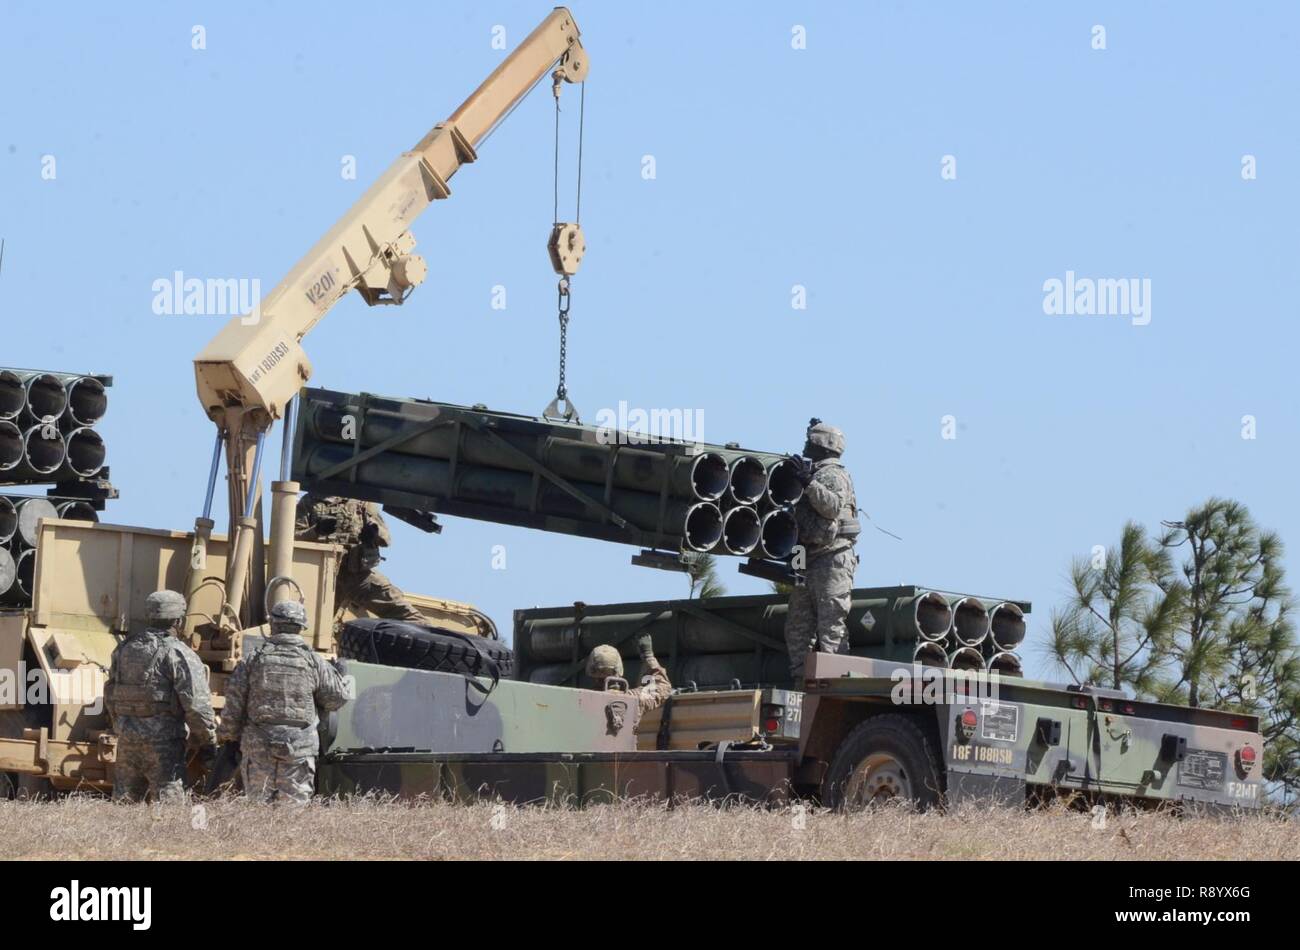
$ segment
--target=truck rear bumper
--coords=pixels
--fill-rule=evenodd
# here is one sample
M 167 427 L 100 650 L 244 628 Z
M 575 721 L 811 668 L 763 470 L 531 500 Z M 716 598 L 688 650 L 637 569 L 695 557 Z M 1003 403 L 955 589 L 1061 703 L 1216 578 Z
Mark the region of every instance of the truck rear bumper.
M 65 789 L 89 786 L 99 790 L 108 790 L 112 787 L 109 766 L 111 759 L 111 748 L 105 749 L 100 743 L 80 742 L 50 739 L 44 729 L 27 731 L 37 734 L 23 738 L 0 738 L 0 772 L 15 772 L 47 778 L 58 788 Z

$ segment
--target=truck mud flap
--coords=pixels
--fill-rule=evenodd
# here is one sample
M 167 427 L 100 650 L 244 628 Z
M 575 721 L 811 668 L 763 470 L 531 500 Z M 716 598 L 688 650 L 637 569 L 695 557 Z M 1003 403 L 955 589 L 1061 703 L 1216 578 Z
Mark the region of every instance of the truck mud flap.
M 697 800 L 781 804 L 791 799 L 790 782 L 795 757 L 782 752 L 730 751 L 720 762 L 716 751 L 650 753 L 493 753 L 442 755 L 424 752 L 343 753 L 326 757 L 318 763 L 318 790 L 321 794 L 343 796 L 376 792 L 411 798 L 423 796 L 463 802 L 494 801 L 580 805 L 624 799 L 650 799 L 674 803 Z

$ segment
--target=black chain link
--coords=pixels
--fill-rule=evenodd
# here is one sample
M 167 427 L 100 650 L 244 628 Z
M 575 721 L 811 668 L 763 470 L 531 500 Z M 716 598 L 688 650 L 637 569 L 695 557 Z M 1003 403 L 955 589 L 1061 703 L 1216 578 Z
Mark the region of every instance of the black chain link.
M 559 377 L 556 395 L 558 400 L 567 401 L 566 376 L 567 346 L 567 329 L 569 320 L 570 296 L 570 283 L 568 277 L 563 277 L 558 283 L 558 316 L 560 328 L 559 363 Z

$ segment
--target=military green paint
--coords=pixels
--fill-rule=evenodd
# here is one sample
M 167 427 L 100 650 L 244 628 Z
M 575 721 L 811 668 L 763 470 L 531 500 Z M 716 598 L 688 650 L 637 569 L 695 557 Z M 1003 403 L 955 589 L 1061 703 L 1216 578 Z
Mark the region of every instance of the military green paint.
M 343 671 L 354 678 L 356 696 L 340 710 L 328 751 L 401 749 L 446 752 L 515 752 L 632 751 L 636 746 L 630 715 L 626 715 L 627 698 L 614 693 L 568 689 L 502 679 L 486 698 L 464 675 L 407 669 L 343 660 Z M 609 709 L 623 705 L 623 726 L 615 730 Z M 487 679 L 477 680 L 485 688 L 491 683 Z

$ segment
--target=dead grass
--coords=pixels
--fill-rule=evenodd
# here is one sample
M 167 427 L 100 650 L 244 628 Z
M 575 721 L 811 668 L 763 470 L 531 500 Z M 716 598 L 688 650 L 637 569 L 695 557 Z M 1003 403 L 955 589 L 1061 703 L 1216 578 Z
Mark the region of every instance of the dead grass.
M 1095 827 L 1091 815 L 1059 806 L 1032 812 L 1003 808 L 966 808 L 951 814 L 918 814 L 900 806 L 847 817 L 810 808 L 799 821 L 799 811 L 628 803 L 572 809 L 490 804 L 403 803 L 374 797 L 314 804 L 302 810 L 225 798 L 198 806 L 119 806 L 98 798 L 72 796 L 51 802 L 0 801 L 0 840 L 5 858 L 82 859 L 515 859 L 1012 859 L 1149 859 L 1300 859 L 1298 823 L 1274 816 L 1182 817 L 1152 812 L 1111 814 L 1103 827 Z

